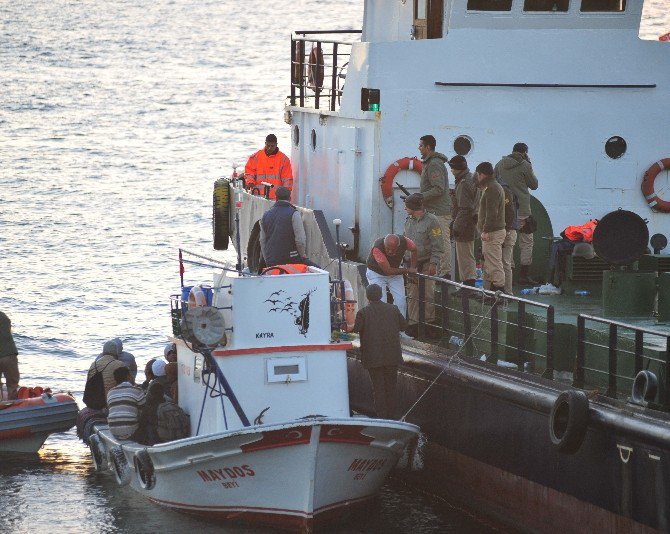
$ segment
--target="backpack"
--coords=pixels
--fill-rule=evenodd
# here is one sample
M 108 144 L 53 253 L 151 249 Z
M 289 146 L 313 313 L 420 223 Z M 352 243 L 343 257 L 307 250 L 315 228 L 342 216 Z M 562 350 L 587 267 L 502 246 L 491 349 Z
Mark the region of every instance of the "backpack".
M 102 373 L 111 362 L 110 362 L 101 370 L 97 370 L 97 361 L 95 367 L 95 373 L 87 380 L 84 391 L 83 400 L 87 407 L 96 410 L 101 410 L 106 407 L 107 401 L 105 393 L 103 375 Z
M 519 230 L 518 216 L 519 202 L 517 196 L 506 183 L 499 179 L 498 181 L 504 190 L 505 200 L 505 226 L 506 230 Z
M 157 430 L 158 436 L 161 442 L 171 441 L 184 438 L 190 436 L 190 417 L 181 407 L 172 401 L 165 401 L 158 406 L 157 411 Z

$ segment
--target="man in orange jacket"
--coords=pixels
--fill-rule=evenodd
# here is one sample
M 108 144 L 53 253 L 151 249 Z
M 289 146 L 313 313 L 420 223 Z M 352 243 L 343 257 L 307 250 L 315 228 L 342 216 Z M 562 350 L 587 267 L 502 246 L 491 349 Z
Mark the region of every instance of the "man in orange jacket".
M 275 199 L 276 194 L 275 191 L 277 187 L 282 186 L 286 187 L 291 191 L 293 186 L 293 177 L 291 165 L 289 158 L 278 149 L 277 142 L 277 138 L 273 133 L 266 136 L 265 147 L 254 154 L 249 159 L 245 167 L 245 184 L 247 188 L 257 187 L 263 195 L 264 189 L 262 182 L 268 183 L 273 185 L 269 194 L 269 199 Z

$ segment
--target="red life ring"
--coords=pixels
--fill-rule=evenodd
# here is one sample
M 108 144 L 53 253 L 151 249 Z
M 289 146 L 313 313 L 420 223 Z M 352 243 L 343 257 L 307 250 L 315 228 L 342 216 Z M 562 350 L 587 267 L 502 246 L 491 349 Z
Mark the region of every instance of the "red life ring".
M 384 200 L 390 209 L 393 207 L 393 181 L 399 170 L 412 170 L 418 173 L 421 173 L 423 169 L 423 163 L 417 157 L 403 157 L 390 165 L 386 170 L 384 174 L 380 179 L 381 190 Z
M 665 212 L 670 212 L 670 201 L 663 200 L 658 196 L 654 190 L 654 182 L 656 177 L 664 170 L 670 170 L 670 158 L 665 158 L 656 162 L 648 168 L 644 175 L 641 188 L 645 199 L 649 206 L 656 211 Z
M 324 75 L 324 57 L 320 46 L 316 46 L 311 49 L 308 64 L 308 83 L 311 89 L 320 89 L 323 87 Z

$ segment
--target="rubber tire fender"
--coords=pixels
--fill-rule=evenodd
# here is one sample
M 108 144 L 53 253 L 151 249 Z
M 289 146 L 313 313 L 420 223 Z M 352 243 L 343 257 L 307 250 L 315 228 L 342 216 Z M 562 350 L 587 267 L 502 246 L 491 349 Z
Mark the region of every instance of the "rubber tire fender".
M 115 447 L 110 450 L 110 455 L 112 462 L 113 471 L 117 482 L 120 486 L 125 486 L 129 484 L 131 480 L 130 467 L 127 461 L 124 453 L 121 447 Z
M 101 472 L 105 470 L 107 466 L 107 462 L 106 453 L 104 449 L 105 447 L 101 439 L 97 434 L 94 434 L 89 437 L 89 446 L 94 467 L 96 472 Z
M 552 443 L 558 451 L 567 454 L 573 454 L 577 452 L 583 443 L 588 425 L 589 399 L 583 391 L 571 389 L 560 393 L 551 409 L 549 421 L 549 432 Z
M 156 483 L 154 465 L 146 448 L 136 452 L 134 456 L 134 464 L 136 476 L 139 484 L 142 489 L 149 490 L 153 489 Z
M 230 191 L 229 180 L 222 178 L 214 182 L 213 199 L 213 245 L 215 250 L 227 250 L 229 245 L 230 223 L 230 215 L 231 211 L 230 200 Z

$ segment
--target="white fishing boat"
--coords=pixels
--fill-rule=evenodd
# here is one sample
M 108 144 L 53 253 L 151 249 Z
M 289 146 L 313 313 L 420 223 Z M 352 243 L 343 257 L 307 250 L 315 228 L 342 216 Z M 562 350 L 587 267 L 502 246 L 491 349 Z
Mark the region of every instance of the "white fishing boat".
M 0 401 L 0 453 L 10 452 L 35 453 L 40 449 L 50 434 L 57 432 L 65 432 L 74 426 L 78 412 L 78 408 L 75 400 L 71 395 L 63 393 L 52 394 L 45 392 L 33 398 L 28 398 L 9 401 Z
M 96 468 L 112 470 L 119 484 L 128 486 L 158 504 L 187 513 L 216 518 L 244 520 L 310 532 L 315 526 L 344 518 L 357 507 L 375 497 L 409 442 L 418 435 L 418 426 L 402 422 L 350 416 L 346 352 L 351 344 L 331 341 L 331 285 L 327 271 L 310 267 L 306 273 L 271 276 L 250 276 L 227 270 L 214 277 L 212 306 L 192 307 L 199 300 L 194 298 L 182 324 L 183 338 L 177 337 L 179 405 L 191 416 L 191 437 L 150 446 L 115 439 L 106 427 L 99 427 L 90 442 Z

